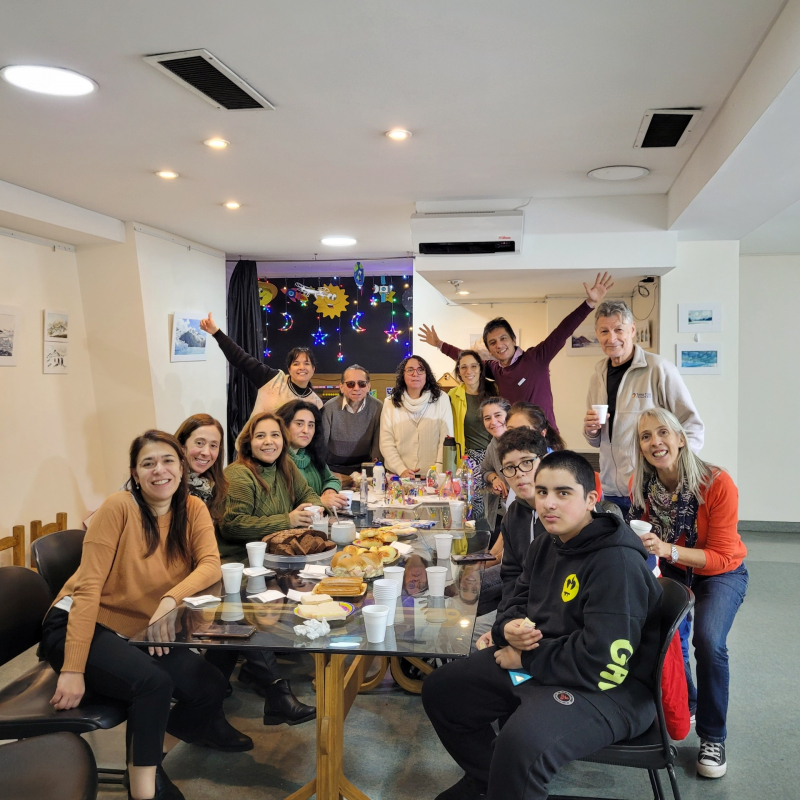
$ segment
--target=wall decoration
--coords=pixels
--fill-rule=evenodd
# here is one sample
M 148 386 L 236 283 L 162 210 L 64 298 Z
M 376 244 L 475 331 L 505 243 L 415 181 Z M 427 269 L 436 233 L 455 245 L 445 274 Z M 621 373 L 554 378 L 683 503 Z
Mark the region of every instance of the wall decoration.
M 0 306 L 0 366 L 16 366 L 20 347 L 21 313 L 21 308 L 10 306 Z
M 633 341 L 645 350 L 652 351 L 651 320 L 636 321 L 636 333 Z
M 57 312 L 44 310 L 44 341 L 67 342 L 69 333 L 68 328 L 68 314 L 63 312 Z
M 328 317 L 332 319 L 340 316 L 345 310 L 349 303 L 349 299 L 343 287 L 330 284 L 322 287 L 322 290 L 315 299 L 315 304 L 317 309 L 324 317 Z
M 276 286 L 268 281 L 260 280 L 258 281 L 259 291 L 259 301 L 262 306 L 266 306 L 278 295 L 278 290 Z
M 294 302 L 301 302 L 302 305 L 305 305 L 308 299 L 308 297 L 298 290 L 294 288 L 283 287 L 281 290 L 286 296 L 290 300 Z
M 282 315 L 284 319 L 284 324 L 277 329 L 281 332 L 285 332 L 291 329 L 294 323 L 292 315 L 285 311 Z
M 396 328 L 393 321 L 389 329 L 384 331 L 387 336 L 386 342 L 398 342 L 398 336 L 403 332 Z
M 66 343 L 51 341 L 44 341 L 43 373 L 48 374 L 64 374 L 68 373 L 68 348 L 70 346 Z
M 679 303 L 679 321 L 678 328 L 679 332 L 697 333 L 702 332 L 722 332 L 722 304 L 717 302 L 706 302 L 702 303 Z
M 589 319 L 580 325 L 567 340 L 565 351 L 567 356 L 591 356 L 596 358 L 601 357 L 603 353 L 596 335 L 593 319 Z
M 359 291 L 363 288 L 365 275 L 363 266 L 362 266 L 361 262 L 356 262 L 353 269 L 354 277 L 354 281 Z
M 173 316 L 171 351 L 170 358 L 171 362 L 194 361 L 203 361 L 207 359 L 206 353 L 207 335 L 200 327 L 200 320 L 204 318 L 205 314 L 197 312 L 175 312 Z
M 685 344 L 676 344 L 676 361 L 679 372 L 686 375 L 722 375 L 722 344 L 702 344 L 693 342 Z
M 358 312 L 354 314 L 351 320 L 351 326 L 354 331 L 358 333 L 364 332 L 366 329 L 360 326 L 360 319 L 364 314 L 364 312 Z

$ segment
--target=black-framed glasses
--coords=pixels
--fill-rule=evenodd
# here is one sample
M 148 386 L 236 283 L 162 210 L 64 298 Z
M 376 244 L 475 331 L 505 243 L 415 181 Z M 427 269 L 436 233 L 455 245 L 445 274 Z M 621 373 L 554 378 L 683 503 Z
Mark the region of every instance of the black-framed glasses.
M 345 381 L 344 384 L 347 388 L 351 389 L 355 388 L 356 384 L 360 388 L 367 388 L 368 382 L 363 380 L 353 381 Z
M 404 374 L 409 375 L 425 375 L 425 368 L 420 367 L 418 368 L 407 368 L 404 370 Z
M 505 466 L 501 469 L 501 473 L 507 478 L 513 478 L 516 474 L 518 470 L 521 473 L 528 473 L 533 470 L 535 462 L 539 460 L 539 456 L 527 459 L 523 459 L 517 466 L 509 465 Z

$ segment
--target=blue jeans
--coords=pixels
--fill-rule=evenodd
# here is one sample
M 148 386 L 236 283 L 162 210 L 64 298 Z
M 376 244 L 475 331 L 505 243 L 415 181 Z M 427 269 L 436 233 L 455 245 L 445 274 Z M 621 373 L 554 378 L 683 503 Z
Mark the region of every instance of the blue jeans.
M 697 686 L 693 681 L 689 661 L 688 639 L 692 621 L 683 624 L 680 631 L 689 695 L 690 710 L 696 708 L 696 732 L 701 739 L 722 744 L 726 738 L 726 721 L 729 692 L 729 664 L 726 640 L 737 612 L 745 598 L 748 582 L 748 572 L 743 562 L 737 569 L 719 575 L 709 576 L 694 575 L 692 590 L 695 594 L 693 643 L 697 665 Z M 662 560 L 661 567 L 663 575 L 683 581 L 683 572 Z
M 623 516 L 626 516 L 631 506 L 631 501 L 629 497 L 606 495 L 604 494 L 602 499 L 614 503 L 619 507 L 623 514 Z

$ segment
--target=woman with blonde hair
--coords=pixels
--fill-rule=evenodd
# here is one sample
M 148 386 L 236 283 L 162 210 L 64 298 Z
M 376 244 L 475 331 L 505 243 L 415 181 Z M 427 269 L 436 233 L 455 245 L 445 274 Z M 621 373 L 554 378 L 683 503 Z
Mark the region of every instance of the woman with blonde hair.
M 688 437 L 677 417 L 663 407 L 643 411 L 638 418 L 638 446 L 635 454 L 629 518 L 650 521 L 653 529 L 641 538 L 645 548 L 659 558 L 662 574 L 690 586 L 695 594 L 693 643 L 697 666 L 696 689 L 692 678 L 688 655 L 688 628 L 681 631 L 691 714 L 696 714 L 696 730 L 700 740 L 697 770 L 702 777 L 717 778 L 726 773 L 725 739 L 729 688 L 729 670 L 726 638 L 747 591 L 748 573 L 743 560 L 747 552 L 738 532 L 738 490 L 727 472 L 700 459 L 687 445 Z

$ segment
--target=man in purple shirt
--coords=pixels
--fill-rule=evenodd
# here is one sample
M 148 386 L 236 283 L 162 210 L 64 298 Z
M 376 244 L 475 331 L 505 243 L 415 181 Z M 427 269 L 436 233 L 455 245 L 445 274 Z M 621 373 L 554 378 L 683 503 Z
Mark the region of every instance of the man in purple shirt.
M 549 364 L 565 344 L 567 339 L 602 300 L 613 285 L 611 274 L 604 272 L 602 276 L 598 272 L 594 285 L 590 287 L 583 283 L 588 298 L 564 319 L 542 342 L 524 351 L 517 345 L 515 336 L 509 323 L 502 316 L 487 322 L 483 332 L 483 343 L 493 358 L 487 360 L 487 373 L 496 381 L 499 394 L 511 402 L 526 401 L 541 407 L 552 425 L 557 429 L 553 408 L 553 400 L 550 382 Z M 419 339 L 440 349 L 444 354 L 457 359 L 461 350 L 439 339 L 434 327 L 423 324 L 420 329 Z

